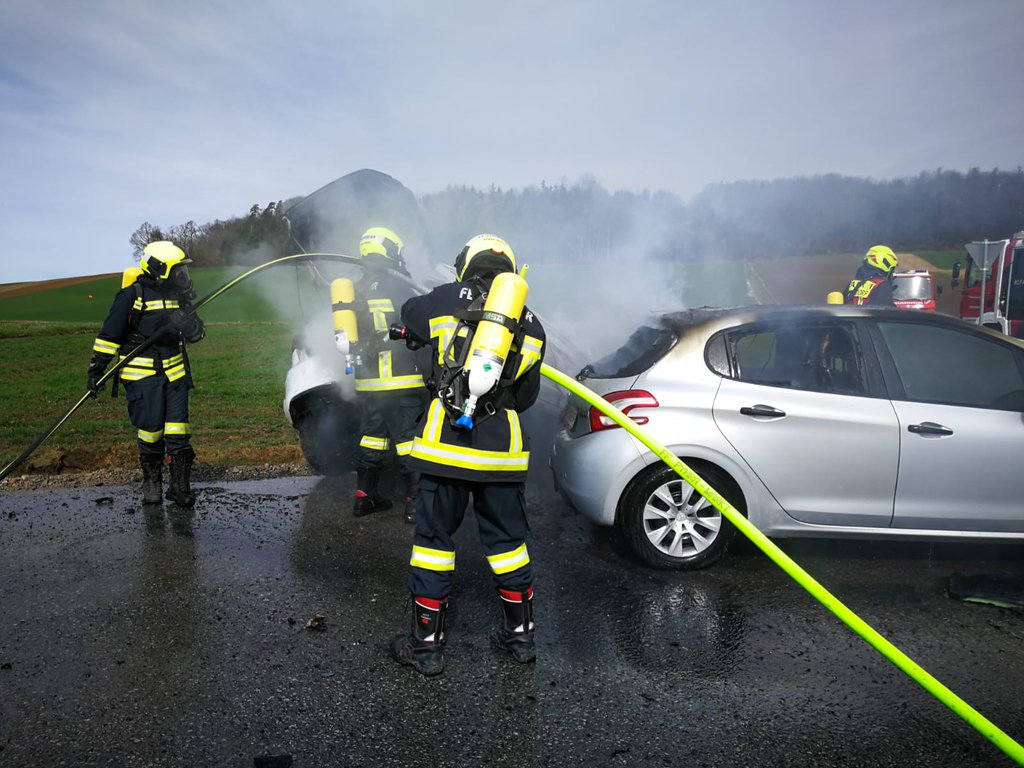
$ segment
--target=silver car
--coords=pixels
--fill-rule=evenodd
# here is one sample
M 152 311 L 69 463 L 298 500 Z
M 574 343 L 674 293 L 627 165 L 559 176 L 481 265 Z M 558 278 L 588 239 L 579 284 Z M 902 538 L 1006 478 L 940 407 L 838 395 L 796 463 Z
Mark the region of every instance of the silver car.
M 1024 445 L 1024 344 L 948 316 L 901 310 L 829 305 L 818 307 L 759 307 L 694 310 L 663 315 L 638 330 L 617 352 L 583 369 L 576 378 L 617 406 L 683 460 L 769 536 L 1024 539 L 1024 476 L 1019 459 Z M 637 557 L 653 567 L 690 570 L 712 564 L 724 553 L 735 529 L 721 514 L 637 440 L 579 398 L 570 397 L 552 452 L 551 465 L 556 487 L 570 504 L 598 525 L 617 525 Z

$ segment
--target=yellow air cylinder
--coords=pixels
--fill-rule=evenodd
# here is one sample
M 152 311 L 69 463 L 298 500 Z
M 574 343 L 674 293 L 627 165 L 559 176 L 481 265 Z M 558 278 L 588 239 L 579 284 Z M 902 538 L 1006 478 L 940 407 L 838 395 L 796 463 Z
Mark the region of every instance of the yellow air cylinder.
M 350 279 L 340 278 L 332 281 L 331 286 L 331 297 L 336 347 L 346 358 L 346 367 L 345 372 L 349 374 L 353 373 L 353 361 L 356 355 L 355 346 L 358 342 L 358 329 L 356 316 L 354 310 L 354 288 L 353 283 Z
M 827 304 L 844 304 L 844 294 L 838 291 L 834 291 L 827 294 Z
M 125 288 L 135 283 L 138 277 L 142 275 L 142 271 L 141 268 L 132 266 L 125 269 L 122 275 L 121 289 Z
M 477 326 L 468 350 L 464 371 L 468 380 L 469 394 L 464 405 L 463 412 L 455 425 L 469 429 L 473 428 L 473 417 L 478 399 L 489 392 L 498 382 L 513 339 L 513 332 L 507 326 L 509 319 L 514 324 L 518 324 L 525 306 L 528 290 L 527 282 L 517 273 L 508 272 L 498 274 L 492 282 L 483 310 L 483 315 Z

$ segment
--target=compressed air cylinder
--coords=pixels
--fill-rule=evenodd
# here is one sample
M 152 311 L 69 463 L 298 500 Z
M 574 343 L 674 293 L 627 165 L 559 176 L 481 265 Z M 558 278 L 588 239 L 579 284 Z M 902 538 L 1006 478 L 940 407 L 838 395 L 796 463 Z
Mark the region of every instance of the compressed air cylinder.
M 335 342 L 338 349 L 345 357 L 346 363 L 345 374 L 352 374 L 354 370 L 353 363 L 357 355 L 356 348 L 358 341 L 358 332 L 357 321 L 354 309 L 354 286 L 350 279 L 341 278 L 331 281 L 331 297 L 335 335 Z
M 473 429 L 473 416 L 479 398 L 491 391 L 499 381 L 513 338 L 513 333 L 506 325 L 507 320 L 518 323 L 524 309 L 529 286 L 520 275 L 510 272 L 498 274 L 493 281 L 483 308 L 483 316 L 478 323 L 468 350 L 464 372 L 468 381 L 469 394 L 464 404 L 463 411 L 455 425 L 467 429 Z
M 844 304 L 844 296 L 842 292 L 834 291 L 827 294 L 827 304 Z
M 121 289 L 125 288 L 135 283 L 138 277 L 142 275 L 142 271 L 141 268 L 132 266 L 125 269 L 122 275 Z

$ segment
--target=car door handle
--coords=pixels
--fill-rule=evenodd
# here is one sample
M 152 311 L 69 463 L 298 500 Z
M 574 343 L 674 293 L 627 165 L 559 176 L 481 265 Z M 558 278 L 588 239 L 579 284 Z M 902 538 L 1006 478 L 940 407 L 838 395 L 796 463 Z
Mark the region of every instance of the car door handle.
M 772 417 L 776 418 L 783 417 L 787 414 L 783 411 L 767 405 L 757 404 L 757 405 L 746 407 L 741 407 L 740 412 L 743 415 L 759 417 Z
M 919 424 L 912 424 L 908 426 L 908 431 L 915 434 L 932 435 L 940 435 L 947 436 L 953 434 L 953 430 L 940 424 L 929 422 L 923 422 Z

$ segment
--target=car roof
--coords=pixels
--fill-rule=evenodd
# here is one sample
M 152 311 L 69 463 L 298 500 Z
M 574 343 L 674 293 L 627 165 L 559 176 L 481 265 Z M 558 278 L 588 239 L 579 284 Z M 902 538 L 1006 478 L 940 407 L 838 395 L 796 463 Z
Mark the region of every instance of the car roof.
M 706 307 L 677 311 L 658 313 L 656 323 L 668 328 L 681 335 L 705 326 L 708 333 L 737 325 L 790 320 L 805 320 L 847 318 L 879 318 L 902 319 L 919 323 L 961 329 L 967 328 L 981 332 L 987 332 L 1004 340 L 1008 337 L 942 313 L 923 313 L 918 310 L 908 310 L 895 308 L 828 304 L 822 305 L 761 305 L 721 308 Z

